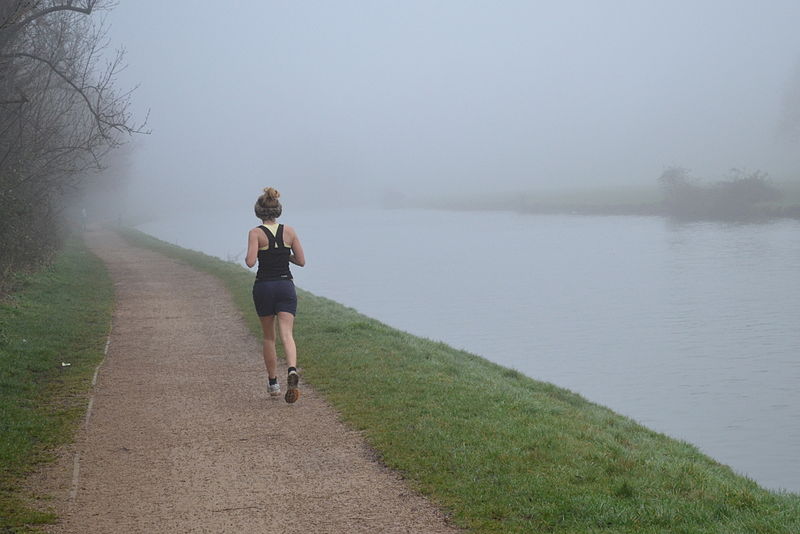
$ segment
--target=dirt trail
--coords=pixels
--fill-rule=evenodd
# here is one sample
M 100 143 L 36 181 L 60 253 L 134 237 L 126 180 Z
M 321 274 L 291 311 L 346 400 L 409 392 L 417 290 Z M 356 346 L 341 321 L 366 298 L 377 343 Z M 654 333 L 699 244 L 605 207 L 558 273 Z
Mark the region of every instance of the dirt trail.
M 74 472 L 72 459 L 61 463 L 60 473 L 49 476 L 61 522 L 49 530 L 55 533 L 179 533 L 183 532 L 236 533 L 327 533 L 456 532 L 433 505 L 408 489 L 399 477 L 376 462 L 360 436 L 341 424 L 332 408 L 301 381 L 302 399 L 294 406 L 268 397 L 259 341 L 247 331 L 226 290 L 217 279 L 150 251 L 131 247 L 112 232 L 88 232 L 87 243 L 108 265 L 116 290 L 117 302 L 107 359 L 100 369 L 89 418 L 70 454 L 77 453 L 79 469 Z M 285 388 L 285 367 L 279 373 Z

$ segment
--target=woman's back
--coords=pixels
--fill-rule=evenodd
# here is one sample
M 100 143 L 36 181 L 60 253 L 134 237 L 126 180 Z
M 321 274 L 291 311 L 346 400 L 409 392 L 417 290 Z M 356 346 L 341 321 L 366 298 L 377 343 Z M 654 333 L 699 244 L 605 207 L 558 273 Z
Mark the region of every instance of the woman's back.
M 263 233 L 266 243 L 262 245 L 262 240 L 259 239 L 259 247 L 257 255 L 258 263 L 258 268 L 256 276 L 256 280 L 290 280 L 293 278 L 289 267 L 289 260 L 291 253 L 291 245 L 284 242 L 285 226 L 277 223 L 268 225 L 264 224 L 257 227 Z

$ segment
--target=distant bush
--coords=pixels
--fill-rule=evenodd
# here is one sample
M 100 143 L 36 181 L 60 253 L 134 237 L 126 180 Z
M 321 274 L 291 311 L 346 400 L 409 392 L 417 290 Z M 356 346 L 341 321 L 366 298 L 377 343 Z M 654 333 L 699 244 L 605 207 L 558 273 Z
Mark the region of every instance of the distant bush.
M 688 170 L 680 167 L 670 167 L 657 179 L 664 196 L 664 205 L 666 213 L 675 217 L 697 219 L 748 219 L 772 214 L 764 205 L 780 199 L 780 191 L 770 182 L 767 174 L 758 170 L 750 172 L 732 168 L 727 179 L 708 185 L 702 185 L 698 180 L 691 177 Z

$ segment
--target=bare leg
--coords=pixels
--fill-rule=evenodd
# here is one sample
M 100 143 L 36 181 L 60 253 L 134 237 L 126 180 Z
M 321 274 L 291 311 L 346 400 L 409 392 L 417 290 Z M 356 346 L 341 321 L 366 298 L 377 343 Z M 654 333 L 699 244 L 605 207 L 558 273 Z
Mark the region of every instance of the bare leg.
M 296 345 L 293 336 L 293 329 L 294 317 L 291 313 L 285 312 L 278 312 L 278 318 L 279 330 L 288 367 L 296 367 L 297 363 Z M 300 397 L 300 391 L 297 386 L 299 377 L 296 371 L 290 370 L 287 380 L 287 390 L 284 398 L 287 403 L 295 403 Z
M 275 344 L 276 339 L 275 328 L 275 316 L 265 316 L 260 318 L 263 334 L 263 356 L 269 378 L 277 378 L 277 356 Z
M 293 329 L 294 317 L 291 313 L 285 312 L 278 312 L 278 318 L 279 330 L 288 367 L 297 367 L 297 355 L 295 342 L 293 336 Z

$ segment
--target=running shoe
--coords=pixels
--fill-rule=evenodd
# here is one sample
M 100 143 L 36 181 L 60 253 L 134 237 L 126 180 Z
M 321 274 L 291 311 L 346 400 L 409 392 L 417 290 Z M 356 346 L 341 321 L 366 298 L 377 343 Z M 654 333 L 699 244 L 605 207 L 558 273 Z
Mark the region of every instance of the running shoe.
M 277 381 L 275 384 L 268 384 L 268 391 L 271 397 L 272 396 L 279 396 L 281 392 L 280 385 Z
M 297 401 L 300 396 L 300 392 L 298 388 L 299 378 L 298 373 L 294 370 L 289 373 L 288 378 L 288 382 L 287 391 L 285 395 L 285 401 L 288 403 L 293 403 Z

